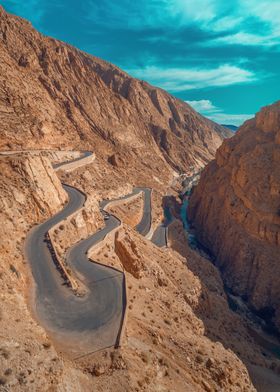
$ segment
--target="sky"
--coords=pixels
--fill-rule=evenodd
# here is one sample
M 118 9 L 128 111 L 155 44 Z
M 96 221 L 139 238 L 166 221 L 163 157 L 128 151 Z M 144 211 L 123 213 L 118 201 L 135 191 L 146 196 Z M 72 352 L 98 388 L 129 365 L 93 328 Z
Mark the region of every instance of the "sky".
M 272 103 L 280 99 L 278 92 L 280 79 L 280 0 L 111 0 L 5 0 L 0 2 L 7 11 L 28 19 L 36 29 L 45 34 L 67 42 L 89 53 L 115 64 L 133 76 L 162 88 L 179 98 L 191 104 L 197 111 L 219 123 L 226 124 L 240 125 L 247 119 L 253 116 L 261 107 Z

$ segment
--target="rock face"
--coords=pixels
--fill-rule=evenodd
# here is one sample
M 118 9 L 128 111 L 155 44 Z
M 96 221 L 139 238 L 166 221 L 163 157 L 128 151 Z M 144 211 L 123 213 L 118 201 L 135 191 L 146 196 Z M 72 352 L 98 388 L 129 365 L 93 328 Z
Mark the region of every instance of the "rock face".
M 61 209 L 67 200 L 67 195 L 47 158 L 39 156 L 31 156 L 28 154 L 20 154 L 8 157 L 0 157 L 0 170 L 1 174 L 0 197 L 0 218 L 2 223 L 0 231 L 0 242 L 1 268 L 8 269 L 9 263 L 14 263 L 15 268 L 18 270 L 22 269 L 22 246 L 21 242 L 30 226 L 51 216 Z
M 254 119 L 246 122 L 232 139 L 225 141 L 218 151 L 215 160 L 209 164 L 203 172 L 199 183 L 191 196 L 189 208 L 189 217 L 195 227 L 199 240 L 212 251 L 223 274 L 226 284 L 231 287 L 234 291 L 248 299 L 249 303 L 265 317 L 273 321 L 280 331 L 280 291 L 279 286 L 280 262 L 280 101 L 261 110 Z
M 123 266 L 125 270 L 131 274 L 134 278 L 139 279 L 142 275 L 144 267 L 143 262 L 136 245 L 129 236 L 121 235 L 117 232 L 115 243 L 115 250 L 117 255 L 121 261 Z
M 202 117 L 188 105 L 165 92 L 146 83 L 132 78 L 127 74 L 111 64 L 82 52 L 59 41 L 42 36 L 26 21 L 8 14 L 0 6 L 0 145 L 1 149 L 38 148 L 72 148 L 76 146 L 79 150 L 88 148 L 108 158 L 116 153 L 126 161 L 137 161 L 141 158 L 152 165 L 156 162 L 165 170 L 170 166 L 174 169 L 186 168 L 190 164 L 202 165 L 214 157 L 215 150 L 221 143 L 224 136 L 230 136 L 230 131 Z
M 17 228 L 19 221 L 19 216 L 27 218 L 31 211 L 33 216 L 29 216 L 29 223 L 37 222 L 52 215 L 60 209 L 67 200 L 67 195 L 53 169 L 50 162 L 47 158 L 40 156 L 32 156 L 24 153 L 5 157 L 0 157 L 0 169 L 1 175 L 0 196 L 0 206 L 2 221 L 11 221 Z

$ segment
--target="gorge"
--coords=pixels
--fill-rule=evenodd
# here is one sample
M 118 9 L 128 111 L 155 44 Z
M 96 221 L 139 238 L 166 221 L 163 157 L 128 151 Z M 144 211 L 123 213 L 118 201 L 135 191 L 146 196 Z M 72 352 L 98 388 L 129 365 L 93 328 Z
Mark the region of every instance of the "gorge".
M 280 360 L 255 339 L 245 316 L 230 309 L 225 284 L 259 313 L 267 318 L 275 330 L 280 328 L 278 277 L 279 273 L 280 106 L 279 102 L 264 109 L 253 119 L 245 123 L 234 136 L 231 131 L 196 112 L 188 103 L 149 83 L 134 78 L 113 64 L 90 55 L 56 39 L 42 35 L 27 21 L 7 13 L 0 5 L 0 248 L 0 390 L 18 392 L 83 391 L 118 392 L 206 392 L 271 392 L 280 387 Z M 215 265 L 201 252 L 197 252 L 196 240 L 215 255 Z M 183 204 L 179 197 L 188 192 Z

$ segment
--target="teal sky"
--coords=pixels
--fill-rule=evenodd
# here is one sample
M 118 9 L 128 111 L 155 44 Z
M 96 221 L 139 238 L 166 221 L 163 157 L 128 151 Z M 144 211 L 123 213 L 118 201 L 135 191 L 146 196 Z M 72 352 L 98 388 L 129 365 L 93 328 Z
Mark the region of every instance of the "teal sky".
M 69 1 L 55 0 L 5 0 L 0 3 L 8 11 L 30 20 L 36 29 L 45 34 L 70 43 L 89 53 L 107 60 L 117 65 L 132 75 L 165 89 L 174 95 L 190 103 L 196 110 L 218 122 L 239 125 L 262 107 L 280 99 L 278 91 L 280 79 L 280 0 L 95 0 Z

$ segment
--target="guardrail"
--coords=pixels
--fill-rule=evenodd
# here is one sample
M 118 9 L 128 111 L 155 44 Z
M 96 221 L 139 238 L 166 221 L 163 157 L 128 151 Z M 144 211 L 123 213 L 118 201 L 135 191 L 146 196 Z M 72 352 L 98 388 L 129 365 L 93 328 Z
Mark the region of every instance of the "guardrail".
M 48 231 L 46 234 L 45 232 L 45 240 L 53 261 L 57 269 L 61 275 L 63 279 L 67 285 L 69 287 L 75 292 L 77 292 L 78 286 L 76 282 L 70 275 L 66 268 L 61 261 L 56 251 L 49 233 Z
M 55 171 L 61 170 L 68 171 L 74 170 L 82 166 L 92 163 L 95 159 L 96 157 L 94 153 L 92 152 L 84 152 L 84 155 L 74 159 L 68 161 L 64 163 L 60 163 L 53 165 Z
M 20 154 L 25 154 L 41 155 L 45 156 L 49 158 L 51 162 L 57 162 L 52 164 L 55 171 L 60 170 L 70 171 L 82 166 L 92 163 L 96 157 L 94 153 L 89 151 L 85 151 L 81 153 L 80 151 L 59 150 L 41 149 L 34 149 L 32 150 L 20 150 L 4 151 L 0 151 L 0 156 L 12 156 Z M 64 158 L 63 162 L 59 161 Z

